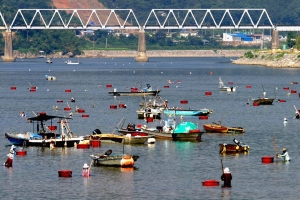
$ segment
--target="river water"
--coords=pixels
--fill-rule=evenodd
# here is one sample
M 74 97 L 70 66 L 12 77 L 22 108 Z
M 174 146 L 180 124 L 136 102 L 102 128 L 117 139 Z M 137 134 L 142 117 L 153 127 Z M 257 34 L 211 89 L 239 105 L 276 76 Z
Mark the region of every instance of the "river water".
M 24 110 L 28 118 L 34 116 L 33 112 L 37 113 L 43 111 L 53 115 L 68 116 L 68 112 L 64 111 L 63 107 L 68 107 L 67 102 L 75 111 L 75 106 L 85 109 L 88 118 L 82 118 L 80 114 L 73 112 L 73 119 L 69 122 L 71 130 L 78 135 L 91 134 L 94 129 L 98 128 L 103 132 L 112 132 L 123 117 L 126 119 L 125 126 L 130 122 L 137 124 L 147 124 L 142 120 L 138 120 L 136 112 L 141 101 L 141 97 L 114 97 L 107 94 L 116 87 L 118 91 L 127 90 L 140 84 L 144 87 L 149 82 L 154 89 L 161 89 L 160 96 L 172 106 L 195 109 L 206 108 L 213 110 L 208 120 L 200 120 L 196 117 L 186 117 L 182 120 L 195 122 L 202 131 L 202 124 L 220 121 L 227 126 L 240 126 L 245 128 L 245 133 L 241 135 L 204 133 L 201 142 L 176 142 L 158 139 L 154 145 L 134 145 L 102 144 L 100 148 L 81 149 L 71 148 L 58 148 L 54 150 L 31 147 L 26 148 L 27 156 L 15 156 L 12 168 L 1 167 L 1 195 L 8 199 L 287 199 L 298 199 L 300 194 L 298 186 L 300 164 L 298 145 L 300 141 L 299 133 L 300 121 L 293 118 L 295 111 L 294 105 L 300 108 L 298 93 L 288 95 L 291 89 L 300 91 L 299 85 L 289 83 L 299 81 L 300 69 L 277 69 L 254 66 L 233 65 L 228 58 L 151 58 L 149 63 L 136 63 L 133 58 L 81 59 L 82 65 L 64 65 L 64 59 L 54 59 L 52 64 L 46 64 L 46 59 L 30 59 L 18 60 L 14 63 L 0 63 L 0 99 L 1 105 L 0 124 L 3 136 L 0 141 L 1 159 L 5 161 L 10 148 L 10 143 L 4 136 L 4 132 L 16 132 L 31 131 L 33 126 L 18 114 Z M 133 169 L 126 169 L 92 166 L 90 179 L 81 177 L 82 164 L 91 162 L 89 155 L 112 149 L 114 153 L 123 153 L 123 147 L 125 152 L 140 156 Z M 202 181 L 211 179 L 220 180 L 221 172 L 221 158 L 224 165 L 230 168 L 233 177 L 232 188 L 212 187 L 202 187 Z M 250 154 L 219 155 L 219 143 L 232 143 L 234 138 L 251 146 Z M 276 139 L 276 147 L 280 152 L 283 147 L 287 148 L 291 158 L 291 163 L 276 162 L 269 164 L 262 164 L 261 156 L 276 156 L 272 136 Z M 283 99 L 287 102 L 275 102 L 270 106 L 252 106 L 251 98 L 262 96 L 263 87 L 269 98 Z M 232 81 L 237 91 L 229 95 L 225 92 L 220 92 L 218 88 L 219 76 L 225 84 Z M 59 178 L 57 172 L 62 169 L 73 170 L 73 178 Z M 117 105 L 122 102 L 128 106 L 124 109 L 110 109 L 110 105 Z M 46 81 L 45 75 L 55 76 L 57 81 Z M 37 92 L 29 92 L 30 85 L 38 87 Z M 179 104 L 182 99 L 189 101 L 186 105 Z M 146 125 L 155 126 L 161 122 L 157 121 Z M 212 91 L 212 96 L 206 96 L 205 91 Z M 285 116 L 288 120 L 288 124 L 282 123 Z M 113 88 L 106 88 L 106 84 L 112 84 Z M 10 90 L 10 86 L 16 86 L 17 90 Z M 55 111 L 52 106 L 59 106 L 59 110 Z M 70 102 L 71 97 L 76 99 L 75 103 Z M 169 79 L 175 84 L 167 84 Z M 59 98 L 64 103 L 56 103 Z M 289 86 L 289 91 L 282 89 Z M 245 105 L 250 100 L 250 106 Z M 65 90 L 72 90 L 67 94 Z

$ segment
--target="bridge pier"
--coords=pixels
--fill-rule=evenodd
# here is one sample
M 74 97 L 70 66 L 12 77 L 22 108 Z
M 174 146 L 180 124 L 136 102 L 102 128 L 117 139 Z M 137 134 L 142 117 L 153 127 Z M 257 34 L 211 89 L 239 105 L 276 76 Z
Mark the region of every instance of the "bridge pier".
M 15 62 L 15 58 L 16 59 L 13 55 L 12 40 L 12 34 L 11 30 L 6 30 L 3 34 L 5 42 L 4 55 L 3 57 L 2 55 L 2 62 Z
M 145 33 L 144 29 L 140 29 L 138 35 L 138 52 L 136 58 L 135 57 L 136 62 L 148 62 L 149 60 L 148 56 L 146 54 L 146 48 Z
M 274 29 L 272 31 L 272 51 L 277 51 L 275 50 L 279 48 L 279 39 L 278 30 Z

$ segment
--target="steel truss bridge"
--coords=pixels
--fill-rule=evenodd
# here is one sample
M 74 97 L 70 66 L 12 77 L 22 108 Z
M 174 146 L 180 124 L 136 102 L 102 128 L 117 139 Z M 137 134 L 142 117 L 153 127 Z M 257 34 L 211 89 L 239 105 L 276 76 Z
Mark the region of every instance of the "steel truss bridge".
M 132 9 L 19 9 L 13 18 L 13 20 L 8 22 L 5 18 L 4 12 L 0 12 L 0 29 L 12 30 L 53 29 L 87 29 L 91 30 L 108 29 L 194 29 L 274 29 L 280 31 L 296 31 L 300 30 L 300 26 L 281 26 L 274 24 L 265 9 L 152 9 L 148 16 L 146 21 L 142 23 L 138 20 Z

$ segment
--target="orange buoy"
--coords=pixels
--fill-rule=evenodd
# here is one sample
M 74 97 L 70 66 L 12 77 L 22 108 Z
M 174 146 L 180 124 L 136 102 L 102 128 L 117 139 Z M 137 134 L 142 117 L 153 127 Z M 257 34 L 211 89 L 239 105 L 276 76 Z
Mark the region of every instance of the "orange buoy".
M 30 92 L 36 92 L 36 89 L 30 89 Z
M 295 90 L 291 90 L 291 93 L 297 93 L 297 91 Z
M 65 90 L 66 93 L 70 93 L 71 91 L 71 89 L 69 89 Z
M 229 85 L 233 84 L 233 82 L 228 82 Z
M 48 129 L 54 131 L 52 130 L 57 130 L 57 126 L 48 126 Z
M 59 177 L 72 177 L 72 171 L 70 170 L 59 170 L 58 173 Z
M 80 113 L 84 113 L 86 111 L 83 109 L 78 109 L 77 112 Z
M 86 149 L 90 148 L 90 144 L 77 144 L 77 149 Z
M 183 104 L 188 104 L 188 100 L 181 100 L 180 103 Z
M 263 163 L 273 163 L 274 161 L 274 156 L 263 156 L 262 158 L 261 156 L 262 162 Z
M 62 100 L 57 100 L 57 103 L 62 103 L 64 101 Z
M 289 87 L 284 87 L 283 90 L 289 90 Z
M 207 120 L 208 118 L 208 116 L 199 116 L 199 119 L 202 120 Z
M 257 102 L 253 102 L 253 106 L 259 106 L 259 103 Z
M 169 86 L 167 85 L 165 85 L 164 88 L 169 88 Z
M 153 122 L 153 118 L 149 118 L 151 117 L 147 118 L 147 122 Z
M 100 147 L 101 145 L 101 141 L 99 140 L 90 140 L 90 146 L 94 147 L 92 148 Z
M 208 96 L 212 95 L 212 92 L 208 91 L 207 92 L 206 90 L 205 95 Z
M 16 86 L 12 86 L 11 85 L 10 90 L 16 90 Z
M 202 185 L 205 186 L 219 186 L 219 181 L 215 180 L 206 180 L 202 182 Z
M 126 105 L 124 104 L 119 104 L 119 108 L 126 108 Z
M 27 151 L 25 150 L 17 150 L 16 153 L 16 155 L 20 156 L 24 156 L 27 155 Z
M 117 109 L 117 105 L 110 105 L 110 109 Z
M 252 88 L 252 86 L 251 85 L 247 85 L 246 88 Z
M 108 88 L 111 88 L 112 86 L 112 84 L 106 84 L 107 89 Z
M 72 109 L 69 107 L 65 107 L 64 110 L 66 111 L 70 111 Z
M 82 117 L 84 118 L 88 118 L 90 116 L 87 114 L 83 114 Z

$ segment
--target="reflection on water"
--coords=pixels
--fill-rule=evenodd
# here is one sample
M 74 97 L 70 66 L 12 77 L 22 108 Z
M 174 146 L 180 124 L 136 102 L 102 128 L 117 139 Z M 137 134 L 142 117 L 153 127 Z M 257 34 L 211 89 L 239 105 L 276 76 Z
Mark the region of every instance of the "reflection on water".
M 0 147 L 4 160 L 10 148 L 9 143 L 4 137 L 5 132 L 20 132 L 32 130 L 32 124 L 27 123 L 19 114 L 23 111 L 30 117 L 32 112 L 44 111 L 51 115 L 69 116 L 69 112 L 63 109 L 73 96 L 77 101 L 69 104 L 73 111 L 73 120 L 68 120 L 72 133 L 83 136 L 90 134 L 98 127 L 103 133 L 111 133 L 124 116 L 126 123 L 146 124 L 145 120 L 138 120 L 136 111 L 142 99 L 138 97 L 112 97 L 107 92 L 116 88 L 120 91 L 136 86 L 137 81 L 143 85 L 150 83 L 152 87 L 161 89 L 160 96 L 169 101 L 169 106 L 196 109 L 206 108 L 214 111 L 207 120 L 200 120 L 196 117 L 184 117 L 184 120 L 193 121 L 201 131 L 203 124 L 222 120 L 222 124 L 230 126 L 239 126 L 245 128 L 245 134 L 225 134 L 203 133 L 201 142 L 174 142 L 170 140 L 156 140 L 155 144 L 136 145 L 106 144 L 102 143 L 100 148 L 81 149 L 73 148 L 56 148 L 52 150 L 46 148 L 26 147 L 27 155 L 22 157 L 15 156 L 12 168 L 3 167 L 1 171 L 2 189 L 0 193 L 13 199 L 23 198 L 28 199 L 38 198 L 75 199 L 241 199 L 285 199 L 287 191 L 290 199 L 298 198 L 300 193 L 296 187 L 298 183 L 299 159 L 298 145 L 300 141 L 298 134 L 300 121 L 294 118 L 294 105 L 299 106 L 299 98 L 297 94 L 288 96 L 282 88 L 288 86 L 292 89 L 300 91 L 298 84 L 290 85 L 290 81 L 298 80 L 300 73 L 299 69 L 275 69 L 256 66 L 245 66 L 233 65 L 225 58 L 153 58 L 147 63 L 136 63 L 130 58 L 118 59 L 82 59 L 82 65 L 74 66 L 65 65 L 63 59 L 53 59 L 53 64 L 46 64 L 45 59 L 26 59 L 22 62 L 2 63 L 0 67 L 1 115 L 0 120 L 3 137 L 0 141 Z M 81 176 L 82 164 L 91 162 L 90 155 L 104 152 L 110 148 L 115 153 L 134 154 L 140 156 L 133 168 L 91 167 L 91 175 L 88 179 Z M 210 187 L 201 186 L 202 181 L 212 179 L 219 180 L 221 175 L 221 158 L 224 165 L 230 168 L 233 176 L 232 188 Z M 286 164 L 280 160 L 269 164 L 262 164 L 261 157 L 265 155 L 275 156 L 272 134 L 275 136 L 278 149 L 288 148 L 292 161 Z M 251 146 L 250 153 L 228 154 L 219 154 L 219 144 L 231 143 L 234 138 Z M 272 106 L 252 106 L 251 99 L 262 95 L 262 83 L 268 97 L 272 97 L 276 86 L 276 98 L 287 100 L 283 103 L 275 101 Z M 225 84 L 232 81 L 237 88 L 236 92 L 229 94 L 218 90 L 220 76 Z M 57 172 L 62 169 L 73 170 L 73 178 L 59 178 Z M 75 112 L 76 106 L 85 110 L 89 117 L 84 119 L 80 113 Z M 123 109 L 110 109 L 110 105 L 118 105 L 120 101 L 128 106 Z M 28 92 L 28 82 L 38 87 L 36 92 Z M 153 127 L 161 124 L 164 120 L 156 120 L 146 125 Z M 45 74 L 57 77 L 56 81 L 45 81 Z M 180 104 L 181 99 L 188 99 L 188 105 Z M 113 88 L 105 88 L 105 84 L 112 84 Z M 282 120 L 286 117 L 289 122 L 285 125 Z M 206 96 L 205 91 L 211 91 L 212 95 Z M 16 90 L 10 90 L 10 86 L 16 86 Z M 167 80 L 172 80 L 175 84 L 169 84 Z M 68 88 L 73 92 L 65 92 Z M 166 84 L 170 88 L 163 88 Z M 64 100 L 59 104 L 57 100 Z M 58 105 L 58 110 L 54 109 Z

